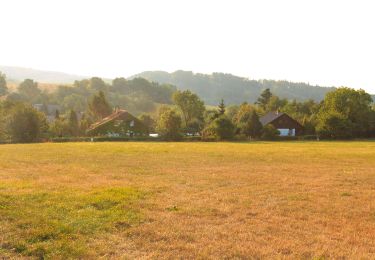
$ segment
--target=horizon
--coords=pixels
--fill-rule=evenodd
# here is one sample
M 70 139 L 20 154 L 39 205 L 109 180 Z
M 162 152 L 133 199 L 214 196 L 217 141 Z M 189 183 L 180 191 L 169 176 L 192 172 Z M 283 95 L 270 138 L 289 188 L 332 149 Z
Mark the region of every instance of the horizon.
M 128 77 L 146 71 L 165 71 L 170 73 L 178 70 L 191 71 L 195 73 L 211 74 L 216 72 L 230 74 L 249 79 L 284 80 L 328 87 L 336 87 L 345 86 L 357 89 L 361 88 L 372 94 L 375 93 L 375 77 L 371 71 L 375 53 L 375 38 L 370 34 L 375 18 L 371 14 L 372 1 L 332 1 L 328 3 L 322 0 L 306 3 L 290 0 L 280 3 L 276 0 L 264 1 L 238 1 L 232 4 L 228 1 L 181 1 L 177 3 L 168 0 L 127 2 L 117 1 L 92 1 L 88 4 L 83 1 L 26 1 L 20 0 L 6 1 L 2 4 L 5 12 L 0 18 L 0 23 L 5 24 L 3 34 L 11 40 L 0 42 L 0 54 L 4 66 L 11 66 L 65 73 L 90 77 L 95 76 L 112 79 L 119 76 Z

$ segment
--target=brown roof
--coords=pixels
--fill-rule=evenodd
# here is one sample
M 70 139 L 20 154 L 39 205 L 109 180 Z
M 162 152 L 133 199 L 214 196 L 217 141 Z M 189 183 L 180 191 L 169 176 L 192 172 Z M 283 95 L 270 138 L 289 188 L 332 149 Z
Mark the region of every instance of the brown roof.
M 129 113 L 125 110 L 120 109 L 116 109 L 113 113 L 99 121 L 93 124 L 89 127 L 87 131 L 90 131 L 94 129 L 111 121 L 117 118 L 126 113 Z
M 263 116 L 259 119 L 262 125 L 264 126 L 270 123 L 276 119 L 282 116 L 284 113 L 279 112 L 275 111 L 272 111 Z

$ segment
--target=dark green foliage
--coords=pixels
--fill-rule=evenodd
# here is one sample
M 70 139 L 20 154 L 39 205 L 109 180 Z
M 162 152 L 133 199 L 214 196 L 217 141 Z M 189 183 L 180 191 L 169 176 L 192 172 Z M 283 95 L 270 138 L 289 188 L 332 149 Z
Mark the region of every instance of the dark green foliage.
M 6 130 L 12 142 L 35 142 L 40 140 L 44 135 L 47 131 L 48 127 L 44 114 L 37 111 L 32 107 L 21 104 L 15 104 L 13 108 L 9 110 L 9 114 L 6 121 Z
M 264 125 L 262 132 L 262 139 L 267 140 L 274 140 L 278 137 L 280 133 L 279 132 L 275 127 L 270 124 L 269 124 L 265 126 Z
M 112 109 L 107 100 L 105 96 L 103 91 L 99 91 L 99 93 L 93 96 L 90 101 L 89 104 L 89 110 L 94 119 L 101 119 L 109 115 L 112 111 Z
M 0 97 L 6 95 L 8 92 L 7 84 L 6 79 L 5 73 L 4 75 L 0 70 Z
M 322 137 L 335 138 L 365 137 L 371 135 L 371 124 L 372 108 L 371 110 L 372 101 L 371 96 L 362 90 L 356 90 L 348 88 L 340 88 L 327 94 L 317 116 L 318 122 L 317 130 Z
M 183 118 L 183 121 L 187 131 L 194 125 L 196 126 L 200 124 L 203 120 L 203 114 L 205 110 L 204 104 L 197 95 L 188 90 L 184 91 L 178 91 L 173 94 L 173 100 L 177 107 L 179 108 Z M 201 127 L 197 127 L 198 129 L 192 131 L 197 131 Z
M 222 98 L 219 104 L 218 109 L 219 115 L 224 115 L 225 113 L 225 107 L 226 109 L 224 102 L 224 101 Z
M 106 91 L 107 89 L 107 87 L 105 83 L 102 79 L 97 77 L 94 77 L 90 79 L 88 85 L 89 89 L 91 89 L 95 91 Z
M 26 79 L 19 85 L 18 89 L 18 93 L 21 95 L 22 99 L 31 103 L 35 102 L 41 93 L 41 91 L 38 87 L 38 83 L 35 82 L 31 79 Z
M 236 115 L 233 117 L 233 121 L 236 125 L 239 133 L 249 138 L 253 138 L 260 137 L 262 128 L 262 125 L 259 120 L 259 117 L 254 107 L 253 108 L 250 104 L 244 103 L 239 108 Z
M 150 115 L 146 114 L 142 114 L 139 116 L 139 120 L 147 127 L 149 132 L 154 132 L 155 130 L 155 126 L 156 122 L 155 121 Z
M 174 110 L 170 109 L 163 109 L 160 114 L 159 117 L 157 124 L 157 132 L 159 133 L 161 137 L 165 138 L 167 140 L 177 140 L 181 139 L 182 135 L 181 134 L 181 125 L 182 121 L 181 118 Z
M 73 110 L 72 109 L 69 113 L 68 122 L 69 131 L 71 136 L 78 136 L 80 132 L 79 124 L 77 115 L 75 111 Z
M 231 121 L 230 119 L 229 119 L 225 116 L 220 116 L 213 121 L 210 127 L 210 128 L 215 136 L 218 140 L 229 140 L 233 138 L 235 133 L 235 127 Z
M 266 108 L 269 103 L 272 96 L 272 94 L 269 88 L 266 89 L 262 92 L 260 96 L 257 100 L 256 104 L 257 104 L 262 108 L 265 110 L 266 110 Z
M 255 138 L 260 136 L 262 129 L 262 125 L 259 120 L 259 118 L 257 114 L 253 109 L 250 113 L 249 117 L 245 122 L 241 122 L 240 125 L 241 133 L 248 137 L 250 137 Z

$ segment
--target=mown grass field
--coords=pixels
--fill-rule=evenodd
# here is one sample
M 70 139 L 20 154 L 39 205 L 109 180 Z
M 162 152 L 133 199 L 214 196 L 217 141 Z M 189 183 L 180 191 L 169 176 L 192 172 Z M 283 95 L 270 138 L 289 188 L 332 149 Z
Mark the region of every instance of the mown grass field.
M 281 142 L 235 143 L 88 143 L 0 145 L 0 256 L 14 258 L 119 258 L 123 259 L 144 258 L 282 258 L 300 259 L 347 258 L 375 258 L 375 142 Z

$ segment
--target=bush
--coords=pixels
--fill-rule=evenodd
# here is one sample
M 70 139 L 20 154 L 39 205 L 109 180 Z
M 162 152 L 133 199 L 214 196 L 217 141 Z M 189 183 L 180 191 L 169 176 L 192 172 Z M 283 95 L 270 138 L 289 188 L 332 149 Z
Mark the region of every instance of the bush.
M 233 138 L 235 131 L 235 127 L 232 122 L 228 118 L 224 116 L 220 116 L 212 122 L 211 127 L 211 128 L 215 135 L 218 140 L 229 140 Z
M 261 138 L 265 140 L 274 140 L 278 138 L 280 133 L 273 125 L 269 124 L 265 126 L 264 125 Z

